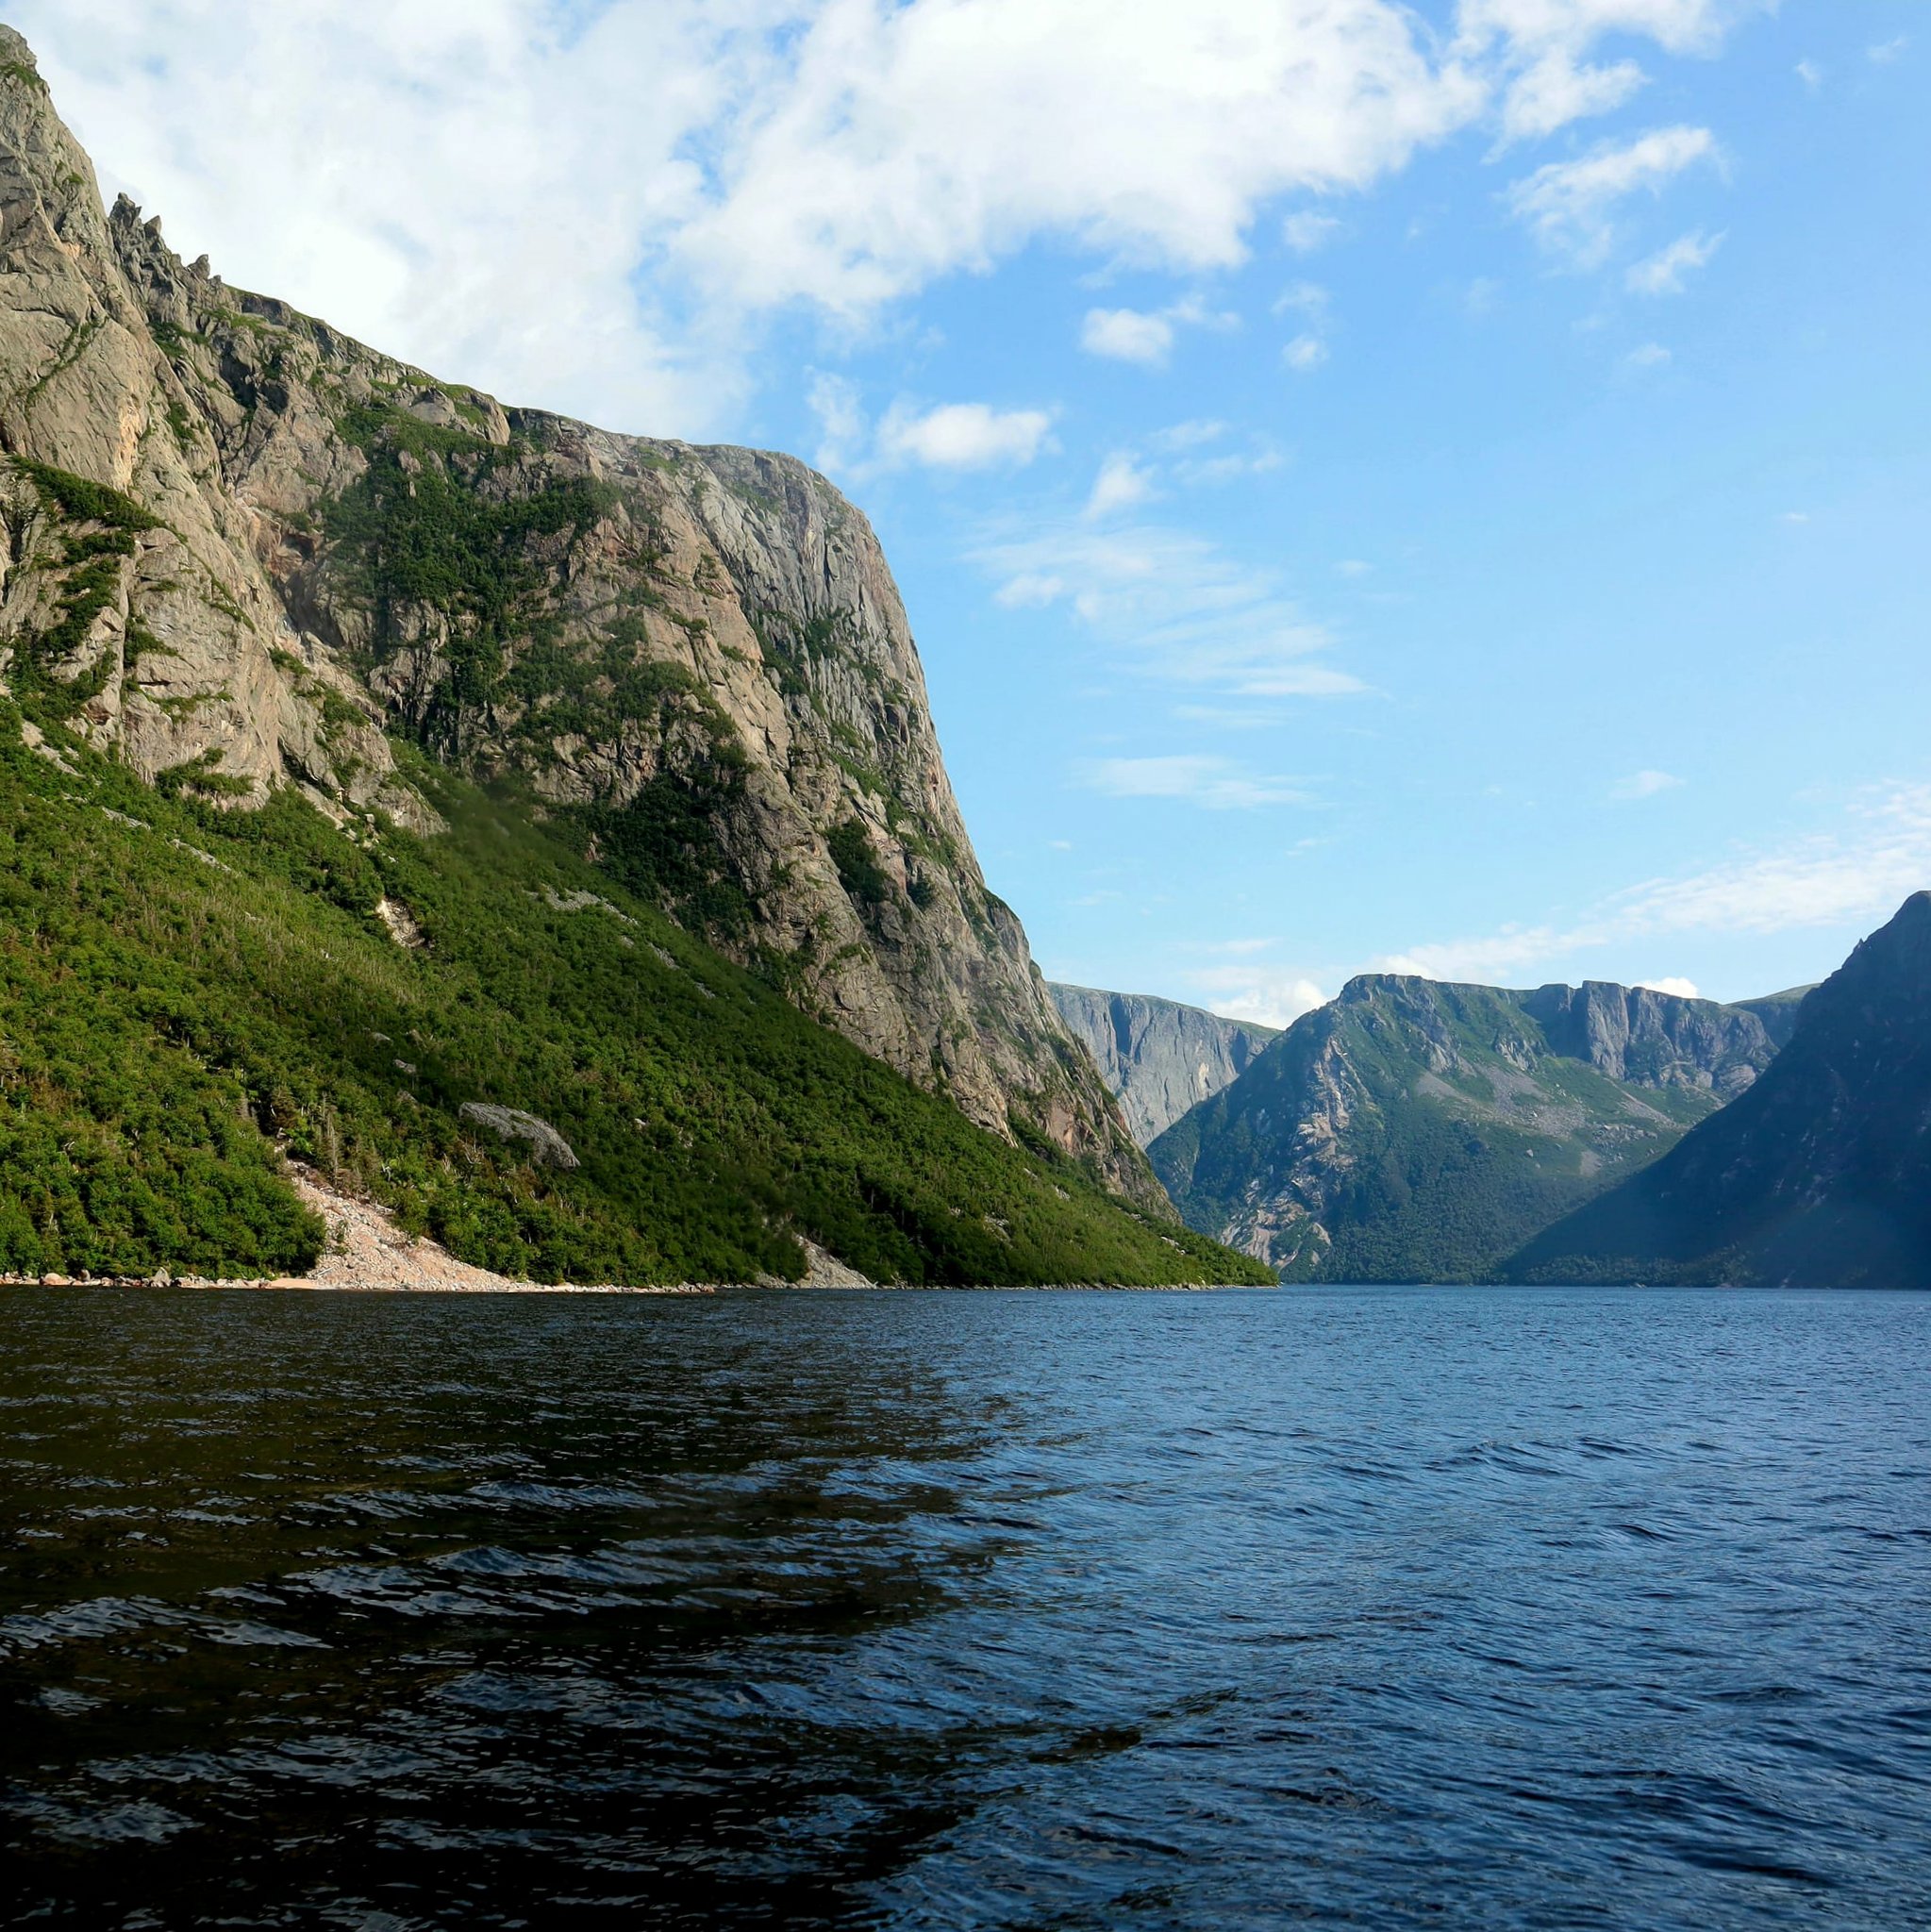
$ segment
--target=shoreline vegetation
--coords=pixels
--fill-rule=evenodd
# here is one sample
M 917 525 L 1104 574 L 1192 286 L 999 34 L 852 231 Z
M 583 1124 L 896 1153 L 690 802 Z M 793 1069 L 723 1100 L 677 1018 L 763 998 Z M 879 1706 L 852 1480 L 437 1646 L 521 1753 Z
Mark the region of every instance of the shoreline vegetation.
M 324 1253 L 306 1274 L 224 1277 L 175 1274 L 163 1268 L 151 1275 L 41 1274 L 0 1274 L 0 1287 L 237 1290 L 418 1294 L 554 1294 L 701 1296 L 752 1289 L 823 1289 L 904 1293 L 907 1285 L 874 1282 L 843 1266 L 824 1250 L 807 1244 L 807 1270 L 803 1279 L 791 1282 L 770 1274 L 751 1282 L 696 1283 L 576 1283 L 519 1280 L 461 1261 L 429 1238 L 410 1235 L 381 1205 L 339 1192 L 311 1172 L 290 1162 L 288 1176 L 304 1207 L 322 1219 L 327 1232 Z M 1036 1289 L 1135 1291 L 1118 1283 L 1028 1284 Z M 1165 1284 L 1174 1291 L 1203 1291 L 1218 1284 Z
M 402 1229 L 502 1282 L 709 1283 L 814 1279 L 812 1247 L 839 1256 L 855 1279 L 960 1286 L 999 1282 L 1270 1280 L 1258 1264 L 1119 1198 L 1074 1156 L 999 1140 L 808 1018 L 574 853 L 513 793 L 494 795 L 417 759 L 448 829 L 426 839 L 373 816 L 336 823 L 291 790 L 251 813 L 156 792 L 77 734 L 49 724 L 30 737 L 16 708 L 0 701 L 0 1272 L 25 1278 L 306 1280 L 326 1250 L 326 1228 L 291 1185 L 297 1166 L 345 1197 L 379 1203 Z M 382 908 L 408 911 L 400 937 Z

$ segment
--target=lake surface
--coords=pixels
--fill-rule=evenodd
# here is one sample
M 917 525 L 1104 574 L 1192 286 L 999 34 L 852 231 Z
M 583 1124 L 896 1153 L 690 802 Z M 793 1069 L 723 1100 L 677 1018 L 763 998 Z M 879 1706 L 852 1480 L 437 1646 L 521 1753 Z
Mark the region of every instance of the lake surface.
M 1 1291 L 0 1832 L 7 1921 L 94 1926 L 875 1925 L 896 1927 L 1903 1927 L 1931 1923 L 1931 1295 L 1454 1290 L 1214 1294 L 754 1294 L 702 1300 L 21 1291 Z

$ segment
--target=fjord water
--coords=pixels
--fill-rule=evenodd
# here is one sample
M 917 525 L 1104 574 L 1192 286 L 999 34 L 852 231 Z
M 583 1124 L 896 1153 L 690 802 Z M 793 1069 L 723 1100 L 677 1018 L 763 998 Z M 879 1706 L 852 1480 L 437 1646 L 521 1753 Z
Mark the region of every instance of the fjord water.
M 0 1824 L 8 1919 L 93 1926 L 814 1925 L 959 1926 L 1899 1927 L 1931 1915 L 1931 1296 L 1450 1290 L 1180 1295 L 749 1293 L 706 1300 L 17 1291 L 0 1296 L 7 1549 L 0 1583 Z

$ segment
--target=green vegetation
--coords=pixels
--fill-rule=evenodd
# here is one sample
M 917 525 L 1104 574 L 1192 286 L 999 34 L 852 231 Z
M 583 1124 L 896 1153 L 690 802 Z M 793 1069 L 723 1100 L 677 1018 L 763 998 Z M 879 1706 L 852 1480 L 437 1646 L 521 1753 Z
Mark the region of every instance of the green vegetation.
M 75 679 L 62 679 L 56 671 L 83 648 L 93 625 L 119 593 L 124 561 L 134 555 L 138 534 L 158 526 L 158 520 L 123 492 L 51 466 L 17 457 L 12 465 L 33 484 L 43 509 L 62 525 L 58 561 L 43 566 L 59 576 L 58 614 L 51 627 L 21 641 L 13 672 L 13 682 L 38 716 L 45 720 L 63 719 L 104 690 L 113 666 L 107 656 Z
M 891 881 L 878 862 L 863 823 L 854 815 L 838 824 L 826 836 L 826 844 L 845 891 L 862 908 L 882 904 L 891 896 Z
M 1340 1001 L 1299 1021 L 1232 1086 L 1183 1117 L 1148 1149 L 1155 1168 L 1192 1226 L 1227 1232 L 1261 1199 L 1273 1206 L 1273 1253 L 1283 1279 L 1357 1282 L 1489 1281 L 1529 1237 L 1660 1155 L 1720 1104 L 1709 1088 L 1637 1085 L 1556 1050 L 1530 1008 L 1540 995 L 1372 977 L 1352 983 Z M 1303 1122 L 1321 1122 L 1323 1129 L 1304 1140 Z M 1339 1118 L 1340 1139 L 1330 1141 L 1323 1127 Z
M 458 754 L 465 749 L 467 722 L 504 693 L 508 643 L 528 631 L 540 614 L 548 573 L 531 550 L 541 540 L 590 526 L 610 507 L 606 491 L 585 479 L 563 483 L 514 474 L 526 452 L 491 444 L 466 431 L 423 423 L 404 410 L 365 405 L 344 415 L 340 427 L 371 458 L 367 474 L 328 507 L 325 527 L 343 558 L 346 588 L 375 613 L 377 655 L 400 641 L 399 613 L 404 607 L 434 608 L 452 626 L 441 654 L 450 670 L 418 726 L 430 747 Z
M 152 791 L 64 734 L 54 734 L 83 777 L 70 779 L 24 746 L 17 711 L 0 704 L 0 1270 L 246 1273 L 299 1268 L 313 1258 L 320 1232 L 280 1175 L 277 1143 L 479 1264 L 542 1280 L 737 1279 L 800 1273 L 802 1232 L 877 1278 L 929 1282 L 1263 1278 L 1237 1256 L 1135 1213 L 1057 1152 L 1014 1150 L 807 1019 L 529 821 L 518 800 L 491 796 L 415 758 L 411 769 L 451 822 L 448 835 L 421 841 L 383 825 L 358 845 L 289 791 L 250 813 Z M 580 1158 L 575 1171 L 532 1165 L 529 1148 L 467 1126 L 458 1108 L 473 1098 L 524 1108 L 553 1124 Z M 375 915 L 383 896 L 409 908 L 428 944 L 405 952 Z M 569 913 L 554 907 L 580 892 L 610 901 Z

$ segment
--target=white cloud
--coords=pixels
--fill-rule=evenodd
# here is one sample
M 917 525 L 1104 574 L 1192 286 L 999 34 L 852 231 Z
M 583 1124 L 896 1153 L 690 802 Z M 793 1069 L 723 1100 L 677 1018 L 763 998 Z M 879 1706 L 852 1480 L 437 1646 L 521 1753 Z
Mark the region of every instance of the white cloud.
M 1468 284 L 1461 296 L 1461 305 L 1465 313 L 1472 319 L 1480 320 L 1494 312 L 1501 291 L 1501 284 L 1492 278 L 1476 276 Z
M 696 435 L 729 426 L 747 405 L 750 359 L 772 310 L 801 303 L 858 327 L 942 275 L 986 270 L 1038 242 L 1187 274 L 1239 264 L 1257 222 L 1282 199 L 1364 192 L 1524 89 L 1551 47 L 1577 60 L 1608 31 L 1690 50 L 1720 25 L 1717 0 L 1461 0 L 1462 33 L 1443 40 L 1398 0 L 1196 0 L 1186 8 L 1063 0 L 433 0 L 377 8 L 361 0 L 289 0 L 245 8 L 219 0 L 15 0 L 8 17 L 34 41 L 60 105 L 91 145 L 106 179 L 165 215 L 170 239 L 241 285 L 270 290 L 441 375 L 624 427 Z M 1584 82 L 1567 106 L 1540 81 L 1537 125 L 1595 104 L 1602 83 Z
M 1183 687 L 1248 698 L 1339 696 L 1362 692 L 1361 681 L 1323 661 L 1333 639 L 1284 595 L 1273 575 L 1240 564 L 1206 540 L 1158 526 L 1096 527 L 1081 519 L 1044 528 L 989 536 L 973 559 L 999 583 L 998 599 L 1008 604 L 1065 603 L 1084 626 L 1103 640 L 1113 662 L 1123 671 Z
M 1114 797 L 1186 801 L 1211 809 L 1247 809 L 1313 802 L 1304 787 L 1285 778 L 1257 774 L 1224 758 L 1206 754 L 1092 759 L 1078 768 L 1076 775 L 1085 788 Z
M 1685 780 L 1660 770 L 1645 769 L 1635 773 L 1618 781 L 1610 790 L 1610 799 L 1620 802 L 1631 802 L 1648 799 L 1682 786 Z
M 1058 601 L 1067 593 L 1067 584 L 1057 575 L 1024 572 L 1001 586 L 995 593 L 995 602 L 1007 608 L 1045 608 Z
M 1650 880 L 1606 898 L 1573 925 L 1507 926 L 1492 935 L 1422 945 L 1376 962 L 1380 970 L 1410 972 L 1440 979 L 1497 983 L 1534 967 L 1546 974 L 1603 947 L 1692 933 L 1760 935 L 1810 926 L 1875 924 L 1889 917 L 1907 896 L 1931 885 L 1931 787 L 1906 786 L 1873 792 L 1856 803 L 1840 830 L 1799 840 L 1783 849 L 1745 853 L 1724 863 L 1679 877 Z
M 1371 575 L 1373 566 L 1365 560 L 1353 558 L 1340 560 L 1335 566 L 1337 573 L 1344 577 L 1358 578 Z
M 941 405 L 921 414 L 903 402 L 894 404 L 878 425 L 877 443 L 880 456 L 889 462 L 911 461 L 936 468 L 973 469 L 1029 464 L 1047 445 L 1052 421 L 1050 413 L 1039 409 L 998 410 L 981 402 Z
M 1652 341 L 1634 347 L 1623 358 L 1623 367 L 1638 372 L 1656 368 L 1668 364 L 1672 359 L 1672 352 L 1664 345 Z
M 1326 324 L 1330 304 L 1329 291 L 1318 284 L 1304 280 L 1290 285 L 1273 304 L 1272 312 L 1276 316 L 1298 313 L 1307 319 L 1310 325 L 1284 345 L 1281 358 L 1286 366 L 1299 373 L 1308 372 L 1328 360 L 1329 350 L 1322 332 Z
M 1176 424 L 1157 432 L 1150 439 L 1156 446 L 1170 452 L 1178 452 L 1195 448 L 1221 439 L 1227 433 L 1228 425 L 1223 421 L 1207 419 L 1196 419 Z
M 1689 273 L 1705 267 L 1713 258 L 1724 238 L 1722 233 L 1708 237 L 1699 230 L 1683 235 L 1658 252 L 1629 268 L 1624 281 L 1631 291 L 1654 297 L 1683 293 Z
M 1125 452 L 1115 452 L 1104 459 L 1083 514 L 1088 521 L 1097 521 L 1118 511 L 1143 503 L 1156 493 L 1152 475 Z
M 1198 296 L 1189 296 L 1155 313 L 1128 308 L 1089 310 L 1082 325 L 1081 347 L 1089 353 L 1149 366 L 1163 366 L 1173 349 L 1178 325 L 1224 329 L 1239 326 L 1239 315 L 1209 311 Z
M 1287 1027 L 1303 1015 L 1328 1003 L 1328 996 L 1313 979 L 1288 970 L 1258 964 L 1251 967 L 1236 966 L 1197 970 L 1184 977 L 1210 1009 L 1226 1017 L 1279 1028 Z
M 1388 0 L 1203 0 L 1188 8 L 1120 8 L 1104 0 L 827 0 L 788 9 L 777 77 L 726 131 L 717 165 L 719 193 L 686 233 L 688 255 L 722 291 L 758 308 L 801 299 L 851 314 L 910 292 L 941 274 L 986 265 L 1034 237 L 1055 237 L 1098 252 L 1190 271 L 1243 260 L 1248 228 L 1262 203 L 1287 192 L 1366 187 L 1480 111 L 1481 81 L 1454 63 L 1437 64 L 1407 12 Z
M 1272 313 L 1276 316 L 1297 312 L 1318 321 L 1325 317 L 1331 299 L 1328 290 L 1319 284 L 1305 279 L 1287 286 L 1272 306 Z
M 848 378 L 817 371 L 813 374 L 807 391 L 807 402 L 820 425 L 821 441 L 815 458 L 821 468 L 830 471 L 845 470 L 857 460 L 869 429 L 857 385 Z
M 1213 458 L 1186 458 L 1174 462 L 1170 471 L 1175 480 L 1188 488 L 1209 487 L 1266 474 L 1283 467 L 1287 458 L 1280 450 L 1262 439 L 1257 439 L 1247 452 L 1231 452 Z
M 1507 199 L 1512 211 L 1528 225 L 1542 247 L 1585 268 L 1599 266 L 1614 246 L 1616 236 L 1613 213 L 1617 204 L 1636 192 L 1656 194 L 1685 169 L 1716 157 L 1716 142 L 1708 129 L 1681 125 L 1655 130 L 1623 142 L 1606 142 L 1577 159 L 1549 163 L 1509 188 Z
M 1282 238 L 1285 244 L 1295 253 L 1307 254 L 1315 252 L 1327 243 L 1341 228 L 1342 223 L 1336 217 L 1304 209 L 1289 216 L 1282 224 Z
M 1128 309 L 1093 309 L 1086 313 L 1081 335 L 1081 347 L 1090 354 L 1148 365 L 1164 364 L 1172 349 L 1174 333 L 1173 323 L 1163 315 Z
M 1874 64 L 1890 64 L 1901 57 L 1909 44 L 1908 35 L 1900 35 L 1889 41 L 1867 47 L 1867 58 Z
M 1642 989 L 1688 999 L 1700 998 L 1699 989 L 1694 981 L 1679 976 L 1665 977 L 1639 980 L 1636 984 Z
M 1458 11 L 1459 49 L 1465 57 L 1491 57 L 1501 70 L 1503 134 L 1507 141 L 1540 138 L 1577 119 L 1603 113 L 1623 103 L 1647 81 L 1643 70 L 1631 58 L 1592 65 L 1590 58 L 1597 42 L 1608 35 L 1641 35 L 1673 53 L 1710 53 L 1735 20 L 1774 5 L 1774 0 L 1462 0 Z
M 1824 72 L 1814 62 L 1806 58 L 1797 62 L 1793 71 L 1808 90 L 1815 92 L 1822 86 Z

